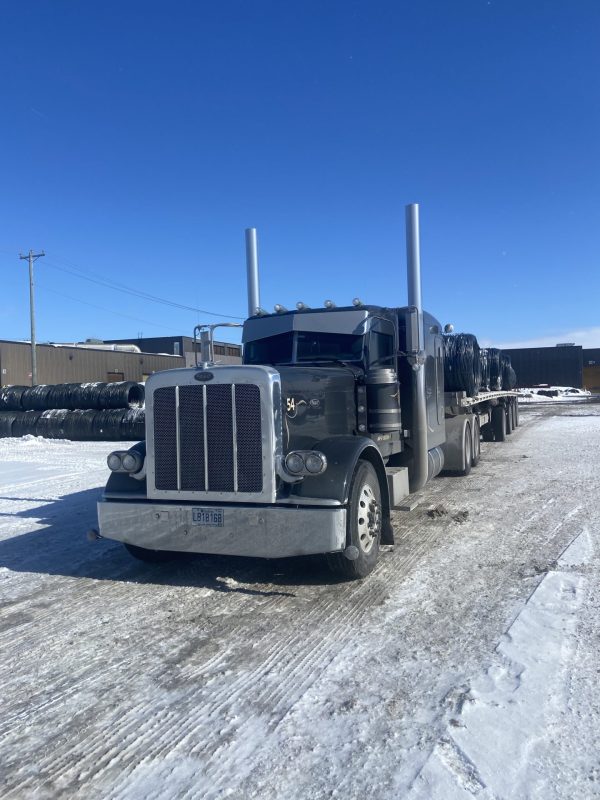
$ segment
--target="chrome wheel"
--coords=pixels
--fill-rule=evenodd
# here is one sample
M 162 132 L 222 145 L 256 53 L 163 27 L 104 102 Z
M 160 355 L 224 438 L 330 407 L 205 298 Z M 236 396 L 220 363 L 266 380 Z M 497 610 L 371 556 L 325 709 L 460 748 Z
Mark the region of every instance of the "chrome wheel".
M 366 554 L 370 553 L 378 539 L 381 526 L 381 511 L 374 491 L 370 484 L 365 483 L 360 490 L 357 506 L 357 530 L 360 549 Z

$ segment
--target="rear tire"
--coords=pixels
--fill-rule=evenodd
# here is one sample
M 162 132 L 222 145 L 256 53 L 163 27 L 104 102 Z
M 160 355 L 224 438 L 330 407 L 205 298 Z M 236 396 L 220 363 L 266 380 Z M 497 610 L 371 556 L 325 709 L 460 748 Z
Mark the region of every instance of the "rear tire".
M 163 563 L 174 559 L 174 554 L 168 551 L 160 551 L 143 548 L 132 544 L 124 543 L 125 547 L 131 556 L 138 560 L 148 563 Z
M 478 418 L 476 416 L 473 421 L 472 451 L 471 464 L 474 468 L 479 463 L 481 454 L 480 426 Z
M 462 476 L 467 476 L 470 474 L 472 465 L 473 441 L 471 426 L 467 421 L 465 427 L 463 437 L 463 469 L 458 473 Z
M 491 422 L 485 424 L 481 429 L 482 439 L 486 442 L 490 442 L 494 441 L 494 434 Z
M 378 560 L 382 528 L 381 490 L 375 469 L 370 462 L 359 460 L 351 483 L 347 522 L 347 545 L 356 548 L 359 557 L 351 561 L 342 553 L 335 553 L 327 555 L 327 561 L 331 570 L 349 579 L 358 579 L 367 576 L 374 568 Z
M 508 435 L 512 434 L 514 426 L 513 421 L 513 414 L 512 405 L 509 400 L 509 404 L 507 407 L 505 412 L 506 416 L 506 434 Z
M 494 436 L 494 441 L 498 442 L 502 442 L 506 440 L 506 413 L 503 406 L 496 406 L 492 408 L 492 416 L 491 423 Z

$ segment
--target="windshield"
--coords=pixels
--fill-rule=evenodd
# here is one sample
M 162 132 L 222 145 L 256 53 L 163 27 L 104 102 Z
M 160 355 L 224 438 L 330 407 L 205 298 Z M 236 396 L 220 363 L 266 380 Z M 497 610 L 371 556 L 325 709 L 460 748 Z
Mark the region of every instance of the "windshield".
M 302 331 L 295 331 L 246 343 L 244 347 L 244 364 L 273 364 L 328 361 L 335 361 L 354 362 L 362 360 L 364 336 L 356 335 Z

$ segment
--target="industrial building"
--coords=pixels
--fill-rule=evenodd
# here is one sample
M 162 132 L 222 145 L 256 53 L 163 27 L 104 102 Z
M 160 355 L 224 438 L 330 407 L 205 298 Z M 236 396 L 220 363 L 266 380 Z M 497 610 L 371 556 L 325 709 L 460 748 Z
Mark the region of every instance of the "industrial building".
M 543 384 L 584 388 L 594 392 L 600 392 L 600 349 L 586 349 L 574 344 L 560 344 L 554 347 L 545 347 L 510 349 L 502 349 L 510 357 L 517 376 L 517 385 L 522 388 Z
M 73 382 L 78 383 L 100 381 L 112 382 L 126 380 L 143 381 L 154 372 L 185 366 L 184 358 L 176 356 L 104 348 L 100 345 L 72 345 L 38 344 L 36 348 L 37 362 L 37 383 L 42 384 L 51 384 Z M 29 342 L 23 342 L 0 340 L 0 385 L 31 385 L 31 346 Z
M 187 336 L 172 336 L 170 337 L 145 337 L 111 340 L 104 340 L 108 344 L 115 344 L 122 345 L 131 344 L 136 345 L 142 352 L 162 354 L 171 354 L 183 357 L 187 368 L 195 365 L 196 361 L 194 349 L 194 338 Z M 215 360 L 227 364 L 241 363 L 242 357 L 242 345 L 214 341 L 214 352 Z
M 40 344 L 36 345 L 37 365 L 37 383 L 42 384 L 104 381 L 109 382 L 126 380 L 143 381 L 154 372 L 176 368 L 190 367 L 195 365 L 194 342 L 191 337 L 140 338 L 112 341 L 91 340 L 83 343 L 63 344 Z M 29 342 L 0 340 L 0 385 L 31 385 L 31 346 Z M 214 342 L 215 358 L 223 363 L 241 363 L 241 345 L 221 342 Z

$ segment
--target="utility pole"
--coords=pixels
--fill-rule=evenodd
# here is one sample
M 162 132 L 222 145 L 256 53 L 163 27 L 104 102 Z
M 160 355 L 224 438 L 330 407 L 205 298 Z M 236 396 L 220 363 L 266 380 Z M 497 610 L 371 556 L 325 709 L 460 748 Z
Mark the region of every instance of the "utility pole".
M 29 260 L 30 307 L 31 335 L 31 363 L 32 369 L 31 386 L 37 385 L 37 367 L 36 350 L 35 327 L 34 289 L 33 268 L 34 261 L 41 257 L 45 256 L 44 251 L 35 255 L 31 249 L 28 255 L 24 255 L 20 254 L 20 260 Z

